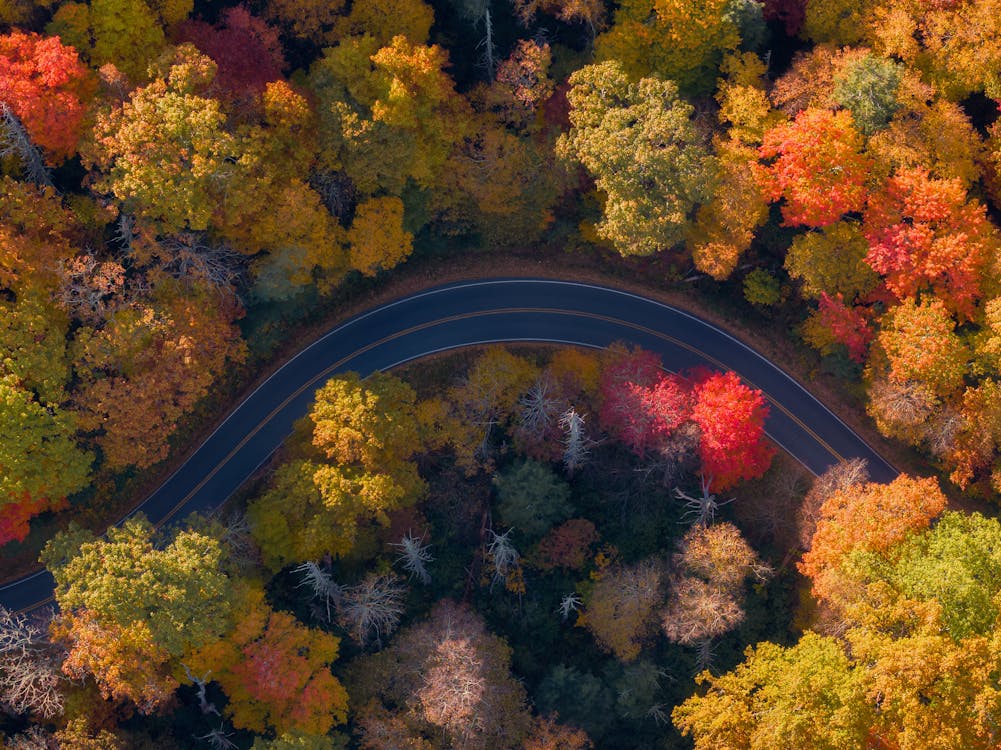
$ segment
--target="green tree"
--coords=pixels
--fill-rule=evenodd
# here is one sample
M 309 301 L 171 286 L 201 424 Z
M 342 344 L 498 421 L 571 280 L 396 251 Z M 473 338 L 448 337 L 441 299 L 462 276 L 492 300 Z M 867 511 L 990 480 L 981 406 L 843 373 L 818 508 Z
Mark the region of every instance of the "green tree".
M 581 163 L 594 178 L 598 188 L 604 195 L 604 218 L 597 228 L 599 236 L 611 242 L 622 255 L 649 255 L 682 242 L 696 206 L 709 198 L 716 164 L 701 144 L 691 119 L 694 109 L 679 98 L 675 83 L 647 77 L 633 83 L 619 62 L 611 61 L 582 68 L 570 77 L 569 99 L 571 128 L 557 143 L 557 153 L 567 161 Z
M 824 294 L 834 297 L 840 294 L 844 300 L 850 302 L 872 291 L 880 279 L 864 259 L 868 251 L 868 245 L 858 224 L 851 222 L 840 221 L 818 230 L 796 235 L 786 255 L 785 266 L 791 277 L 801 280 L 803 295 L 817 300 Z
M 900 105 L 897 96 L 902 77 L 902 66 L 894 62 L 868 54 L 858 59 L 849 61 L 834 77 L 833 99 L 838 104 L 851 112 L 854 123 L 863 134 L 868 136 L 887 126 Z
M 87 532 L 59 533 L 46 546 L 41 557 L 56 579 L 56 600 L 64 613 L 84 609 L 93 614 L 99 622 L 124 628 L 140 623 L 147 627 L 155 644 L 174 657 L 218 637 L 230 626 L 231 582 L 219 567 L 224 553 L 219 541 L 196 531 L 182 530 L 175 533 L 169 543 L 159 550 L 154 544 L 154 528 L 139 514 L 118 527 L 111 527 L 103 540 Z
M 942 625 L 956 641 L 971 635 L 985 635 L 995 628 L 999 613 L 998 596 L 1001 591 L 1001 526 L 996 519 L 988 519 L 978 513 L 970 514 L 947 512 L 927 531 L 911 538 L 895 550 L 897 560 L 887 574 L 888 581 L 906 597 L 927 601 L 934 600 L 941 606 Z
M 62 5 L 56 13 L 47 29 L 48 33 L 59 36 L 64 42 L 73 46 L 89 59 L 94 68 L 111 63 L 134 84 L 147 81 L 147 67 L 150 61 L 165 45 L 165 36 L 160 21 L 144 0 L 91 0 L 89 4 L 70 2 Z
M 75 426 L 71 417 L 55 405 L 37 401 L 31 392 L 25 389 L 13 375 L 1 375 L 0 380 L 0 431 L 4 436 L 0 444 L 0 543 L 26 537 L 28 519 L 47 509 L 60 507 L 66 496 L 86 486 L 93 455 L 80 449 L 74 439 Z
M 498 508 L 503 525 L 515 528 L 516 533 L 534 541 L 545 534 L 554 524 L 564 521 L 572 515 L 569 486 L 547 466 L 537 461 L 524 460 L 517 462 L 495 476 L 494 482 L 499 500 Z

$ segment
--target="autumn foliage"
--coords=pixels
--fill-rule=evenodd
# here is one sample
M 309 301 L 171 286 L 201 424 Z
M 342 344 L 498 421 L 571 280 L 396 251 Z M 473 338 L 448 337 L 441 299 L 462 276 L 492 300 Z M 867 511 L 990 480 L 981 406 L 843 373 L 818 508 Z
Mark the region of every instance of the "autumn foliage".
M 728 489 L 740 481 L 760 476 L 767 468 L 776 450 L 765 440 L 764 423 L 768 413 L 768 408 L 761 393 L 743 384 L 734 372 L 712 375 L 696 384 L 694 392 L 696 398 L 691 417 L 701 430 L 700 451 L 703 473 L 713 478 L 713 487 L 718 490 Z
M 885 190 L 873 196 L 866 212 L 864 230 L 870 245 L 866 260 L 884 279 L 888 288 L 901 299 L 914 297 L 921 291 L 930 290 L 952 311 L 964 319 L 971 319 L 980 296 L 985 267 L 1001 248 L 995 228 L 987 220 L 985 207 L 969 198 L 960 180 L 936 180 L 922 170 L 903 170 L 887 181 Z
M 849 113 L 842 111 L 835 113 L 825 109 L 811 108 L 800 112 L 793 122 L 777 126 L 766 133 L 760 152 L 765 159 L 772 160 L 765 177 L 765 187 L 773 201 L 784 198 L 783 213 L 784 223 L 790 226 L 803 225 L 819 228 L 833 223 L 847 213 L 860 211 L 864 207 L 867 194 L 867 184 L 873 164 L 862 152 L 862 138 L 854 128 Z
M 836 492 L 824 502 L 809 551 L 804 556 L 798 568 L 812 580 L 815 596 L 837 602 L 841 578 L 840 569 L 849 553 L 859 548 L 882 556 L 910 534 L 925 528 L 945 507 L 945 498 L 934 479 L 916 479 L 903 475 L 890 484 L 864 484 Z
M 250 98 L 264 91 L 267 83 L 280 79 L 285 63 L 277 30 L 251 14 L 243 5 L 225 9 L 221 16 L 220 24 L 213 26 L 201 21 L 186 21 L 179 28 L 176 36 L 179 42 L 191 42 L 216 63 L 218 70 L 214 83 L 227 98 Z
M 714 490 L 728 489 L 740 481 L 759 476 L 768 468 L 775 451 L 765 440 L 764 425 L 769 410 L 761 393 L 744 385 L 735 373 L 692 372 L 686 377 L 662 372 L 658 357 L 650 352 L 638 349 L 616 352 L 602 374 L 601 389 L 602 397 L 601 420 L 608 430 L 640 456 L 664 450 L 670 439 L 684 423 L 691 423 L 698 428 L 698 449 L 702 473 L 712 479 Z
M 263 601 L 262 592 L 250 590 L 242 605 L 245 610 L 232 631 L 219 641 L 206 645 L 189 658 L 196 673 L 209 672 L 229 697 L 228 712 L 235 726 L 261 732 L 269 728 L 280 734 L 295 731 L 321 735 L 346 718 L 347 695 L 341 684 L 330 672 L 329 665 L 337 657 L 339 640 L 329 634 L 304 627 L 288 614 L 271 610 Z
M 37 34 L 16 31 L 0 37 L 0 101 L 10 106 L 36 144 L 44 149 L 51 161 L 57 164 L 74 154 L 84 129 L 89 101 L 96 88 L 93 76 L 80 59 L 76 49 L 61 43 L 58 37 L 43 37 Z

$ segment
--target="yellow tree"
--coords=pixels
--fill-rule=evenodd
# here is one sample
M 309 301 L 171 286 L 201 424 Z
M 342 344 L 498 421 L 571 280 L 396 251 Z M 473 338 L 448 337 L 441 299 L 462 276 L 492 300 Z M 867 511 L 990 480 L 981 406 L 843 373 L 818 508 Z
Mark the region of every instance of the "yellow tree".
M 320 163 L 332 171 L 344 170 L 363 196 L 382 191 L 399 196 L 408 178 L 423 188 L 432 188 L 452 148 L 461 141 L 467 130 L 469 111 L 465 100 L 455 92 L 453 82 L 444 70 L 448 62 L 447 53 L 437 45 L 426 46 L 399 34 L 382 47 L 371 37 L 348 38 L 329 50 L 310 69 L 310 85 L 318 97 L 321 126 Z
M 860 673 L 853 670 L 841 646 L 835 639 L 807 632 L 794 647 L 786 649 L 773 643 L 763 642 L 745 650 L 745 660 L 734 670 L 718 677 L 704 671 L 696 681 L 708 687 L 673 709 L 672 720 L 683 735 L 693 737 L 696 750 L 771 750 L 779 747 L 814 748 L 826 750 L 854 750 L 865 747 L 874 712 L 865 695 L 865 684 Z
M 32 288 L 47 292 L 52 291 L 59 281 L 59 266 L 75 255 L 80 230 L 78 221 L 52 188 L 40 188 L 29 183 L 15 181 L 6 175 L 0 178 L 0 287 L 19 295 Z
M 885 369 L 886 377 L 897 382 L 915 381 L 924 384 L 939 396 L 949 396 L 960 387 L 967 370 L 970 352 L 955 330 L 955 323 L 941 300 L 934 298 L 921 302 L 909 299 L 892 308 L 883 318 L 881 329 L 877 339 L 886 363 Z M 870 369 L 874 375 L 881 375 L 883 370 L 878 361 Z
M 414 390 L 394 376 L 379 372 L 364 380 L 353 372 L 331 379 L 319 392 L 310 416 L 313 456 L 284 465 L 276 474 L 273 487 L 249 506 L 247 514 L 268 566 L 276 570 L 290 562 L 321 558 L 325 554 L 344 555 L 352 549 L 360 525 L 372 523 L 389 524 L 388 512 L 415 502 L 425 492 L 425 484 L 410 459 L 422 446 Z
M 352 36 L 368 36 L 373 38 L 379 46 L 386 46 L 396 35 L 401 35 L 415 43 L 422 44 L 427 41 L 434 18 L 434 10 L 422 0 L 371 0 L 363 3 L 357 2 L 351 4 L 350 12 L 335 23 L 335 35 L 341 39 Z
M 208 58 L 197 54 L 191 46 L 185 45 L 181 54 L 188 58 L 168 70 L 166 76 L 136 90 L 124 104 L 98 116 L 92 146 L 82 149 L 85 165 L 97 171 L 96 189 L 113 194 L 127 209 L 163 233 L 208 229 L 226 176 L 232 169 L 229 163 L 235 147 L 232 137 L 225 129 L 226 119 L 218 101 L 200 94 L 213 80 L 216 65 Z
M 387 270 L 399 264 L 410 255 L 413 245 L 413 235 L 404 229 L 404 207 L 401 199 L 391 196 L 369 199 L 358 205 L 347 237 L 351 266 L 365 275 L 374 276 L 379 270 Z
M 632 79 L 654 75 L 675 81 L 686 92 L 700 92 L 711 88 L 717 67 L 724 53 L 736 49 L 742 38 L 732 0 L 708 0 L 657 2 L 650 0 L 627 0 L 618 5 L 611 28 L 599 36 L 596 42 L 596 54 L 599 60 L 618 60 Z
M 594 636 L 601 648 L 612 653 L 621 660 L 628 662 L 636 659 L 646 642 L 652 635 L 656 625 L 657 611 L 665 600 L 663 589 L 664 575 L 659 564 L 653 561 L 645 561 L 629 567 L 617 566 L 606 569 L 591 591 L 586 602 L 586 610 L 579 619 Z
M 439 427 L 443 434 L 443 440 L 453 448 L 457 462 L 467 473 L 472 474 L 481 469 L 492 469 L 494 458 L 491 442 L 494 426 L 504 427 L 510 425 L 516 412 L 519 398 L 529 387 L 537 375 L 537 370 L 530 361 L 512 354 L 500 346 L 493 346 L 486 349 L 475 361 L 462 381 L 447 393 L 447 411 L 442 417 Z
M 696 268 L 718 280 L 727 279 L 736 268 L 739 258 L 751 245 L 756 229 L 766 222 L 768 214 L 768 201 L 762 190 L 756 151 L 735 141 L 716 144 L 719 167 L 715 191 L 708 202 L 699 207 L 687 240 Z

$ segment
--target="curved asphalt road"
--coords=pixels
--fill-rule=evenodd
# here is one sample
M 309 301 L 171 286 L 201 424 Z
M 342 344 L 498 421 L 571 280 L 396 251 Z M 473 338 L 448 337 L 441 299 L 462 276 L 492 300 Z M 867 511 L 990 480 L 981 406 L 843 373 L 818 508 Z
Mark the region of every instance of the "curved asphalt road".
M 699 365 L 735 370 L 748 384 L 761 389 L 771 403 L 771 413 L 766 426 L 768 436 L 817 475 L 842 458 L 867 458 L 873 481 L 890 481 L 899 473 L 829 410 L 780 369 L 729 334 L 683 311 L 622 291 L 582 283 L 535 279 L 496 279 L 451 284 L 424 291 L 364 313 L 335 328 L 300 352 L 238 405 L 177 472 L 136 509 L 158 525 L 180 519 L 193 511 L 211 511 L 225 501 L 279 446 L 290 433 L 295 420 L 306 414 L 316 389 L 335 372 L 351 370 L 364 374 L 389 368 L 426 355 L 463 346 L 499 342 L 546 342 L 602 347 L 620 339 L 659 353 L 668 369 L 679 371 Z M 54 584 L 50 573 L 44 571 L 0 587 L 0 604 L 14 611 L 34 609 L 51 601 Z

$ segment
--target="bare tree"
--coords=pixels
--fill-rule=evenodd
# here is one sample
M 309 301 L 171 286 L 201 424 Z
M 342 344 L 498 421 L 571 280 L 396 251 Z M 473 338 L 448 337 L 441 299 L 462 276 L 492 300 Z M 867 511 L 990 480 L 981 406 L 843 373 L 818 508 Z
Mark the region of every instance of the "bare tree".
M 487 547 L 487 553 L 494 569 L 494 573 L 491 585 L 504 582 L 509 574 L 516 569 L 520 556 L 508 538 L 514 529 L 510 529 L 500 536 L 493 529 L 488 529 L 491 539 Z
M 732 593 L 699 578 L 688 575 L 675 577 L 671 583 L 671 599 L 662 619 L 663 629 L 669 640 L 687 646 L 694 646 L 708 639 L 713 639 L 733 629 L 744 620 L 745 612 Z
M 696 674 L 712 669 L 716 658 L 715 643 L 710 637 L 698 643 L 696 650 Z
M 200 677 L 196 677 L 190 670 L 187 664 L 182 662 L 182 666 L 189 681 L 193 683 L 197 688 L 197 695 L 200 709 L 203 715 L 213 714 L 219 716 L 219 712 L 214 704 L 207 701 L 206 693 L 207 685 L 207 681 L 211 671 L 207 672 Z
M 965 427 L 967 423 L 961 412 L 949 406 L 945 406 L 937 411 L 926 424 L 923 435 L 930 453 L 940 459 L 944 458 L 955 448 L 957 436 Z
M 411 578 L 415 577 L 424 585 L 431 583 L 431 577 L 426 568 L 427 563 L 434 562 L 429 550 L 428 545 L 424 544 L 424 535 L 415 538 L 409 531 L 403 538 L 400 543 L 391 545 L 400 550 L 400 555 L 397 560 L 409 574 Z
M 183 232 L 162 240 L 160 244 L 163 254 L 160 259 L 163 270 L 182 281 L 203 280 L 217 288 L 231 291 L 242 271 L 243 256 L 227 246 L 209 243 L 203 234 L 192 232 Z
M 701 439 L 701 429 L 695 422 L 685 421 L 674 430 L 657 446 L 653 467 L 661 472 L 661 484 L 666 487 L 676 483 L 683 475 L 696 471 L 700 463 L 699 452 L 699 446 Z
M 568 474 L 573 475 L 588 460 L 591 449 L 596 443 L 587 434 L 585 416 L 577 412 L 574 407 L 570 407 L 560 417 L 559 425 L 563 432 L 563 463 Z
M 0 158 L 7 158 L 12 157 L 19 160 L 26 178 L 37 185 L 51 187 L 53 182 L 39 150 L 32 142 L 29 135 L 20 120 L 7 103 L 0 100 Z
M 260 562 L 260 554 L 252 535 L 248 518 L 242 510 L 235 510 L 228 513 L 222 520 L 224 529 L 222 540 L 229 550 L 230 560 L 240 567 L 249 567 Z
M 35 624 L 23 615 L 12 613 L 0 606 L 0 707 L 14 714 L 34 714 L 50 720 L 63 712 L 63 695 L 62 688 L 65 680 L 60 671 L 62 653 L 49 642 L 45 630 Z
M 733 498 L 720 502 L 715 495 L 710 492 L 711 477 L 700 476 L 701 494 L 697 497 L 693 497 L 679 488 L 675 488 L 674 493 L 679 500 L 684 500 L 686 509 L 682 518 L 696 525 L 708 525 L 714 522 L 716 511 L 723 506 L 733 502 Z
M 940 402 L 932 390 L 924 383 L 912 380 L 902 381 L 880 379 L 873 382 L 869 394 L 870 398 L 868 410 L 885 434 L 912 442 L 916 442 L 923 432 L 922 427 L 932 415 Z
M 313 600 L 319 602 L 325 609 L 325 617 L 328 622 L 332 620 L 332 610 L 341 604 L 344 594 L 343 588 L 335 582 L 331 575 L 316 562 L 308 561 L 296 567 L 293 571 L 301 576 L 299 587 L 307 586 Z
M 557 397 L 552 379 L 547 371 L 543 371 L 519 400 L 520 411 L 519 416 L 520 427 L 526 432 L 536 437 L 540 437 L 546 434 L 554 424 L 562 405 L 562 399 Z
M 226 732 L 224 726 L 222 725 L 201 736 L 196 736 L 195 739 L 202 740 L 208 743 L 213 750 L 235 750 L 238 746 L 229 739 L 234 734 L 231 732 Z
M 371 641 L 379 643 L 382 637 L 388 635 L 396 628 L 405 609 L 404 599 L 407 589 L 395 574 L 381 575 L 370 573 L 358 585 L 344 589 L 338 613 L 341 624 L 359 644 L 365 644 Z
M 136 226 L 136 220 L 131 214 L 121 211 L 117 219 L 115 231 L 113 239 L 125 252 L 131 251 L 137 239 Z
M 583 605 L 583 601 L 579 595 L 575 593 L 571 593 L 564 596 L 561 601 L 558 611 L 564 621 L 568 619 L 571 613 L 579 611 L 579 607 Z

